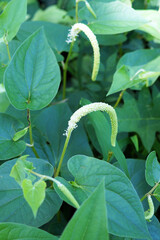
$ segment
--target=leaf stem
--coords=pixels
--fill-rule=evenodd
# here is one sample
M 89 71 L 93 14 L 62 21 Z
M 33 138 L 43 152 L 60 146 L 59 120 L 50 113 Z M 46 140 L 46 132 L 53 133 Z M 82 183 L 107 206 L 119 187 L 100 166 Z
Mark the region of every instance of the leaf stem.
M 57 177 L 59 174 L 62 164 L 66 150 L 69 142 L 72 131 L 69 131 L 66 139 L 64 145 L 62 153 L 60 159 L 58 166 L 58 167 L 55 172 L 54 177 Z
M 156 189 L 159 184 L 159 182 L 157 182 L 152 189 L 141 198 L 141 201 L 143 201 L 147 196 L 152 194 L 152 192 Z
M 39 159 L 39 156 L 34 146 L 34 142 L 33 138 L 32 129 L 31 122 L 30 111 L 31 110 L 27 109 L 27 118 L 29 125 L 29 131 L 30 143 L 32 150 L 34 153 L 37 159 L 38 157 Z
M 8 42 L 5 41 L 5 44 L 7 48 L 7 51 L 9 60 L 10 62 L 11 58 L 9 47 Z
M 62 99 L 65 99 L 66 97 L 66 86 L 67 76 L 68 64 L 72 51 L 74 44 L 74 42 L 72 42 L 70 46 L 70 47 L 66 60 L 64 64 L 63 73 L 63 95 Z
M 119 104 L 122 98 L 125 91 L 124 89 L 123 91 L 120 92 L 122 93 L 120 93 L 118 98 L 114 106 L 115 109 Z

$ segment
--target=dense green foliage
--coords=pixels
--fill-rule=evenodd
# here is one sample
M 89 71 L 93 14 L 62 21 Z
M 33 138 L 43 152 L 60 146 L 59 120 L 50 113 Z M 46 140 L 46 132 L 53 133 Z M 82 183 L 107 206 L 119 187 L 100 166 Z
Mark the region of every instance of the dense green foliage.
M 160 65 L 160 0 L 154 0 L 54 0 L 1 0 L 0 5 L 0 240 L 39 240 L 134 240 L 160 240 L 160 215 L 159 211 L 160 199 L 160 135 L 160 89 L 159 85 Z

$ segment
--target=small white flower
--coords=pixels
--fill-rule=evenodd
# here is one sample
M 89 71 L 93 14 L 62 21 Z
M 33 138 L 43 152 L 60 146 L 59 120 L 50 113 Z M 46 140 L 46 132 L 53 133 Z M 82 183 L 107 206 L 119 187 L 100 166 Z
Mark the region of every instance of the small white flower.
M 77 123 L 79 122 L 81 118 L 92 112 L 99 111 L 104 111 L 108 113 L 110 117 L 112 129 L 111 142 L 111 143 L 114 147 L 116 143 L 116 138 L 118 130 L 118 125 L 117 116 L 114 108 L 106 103 L 99 102 L 97 103 L 92 103 L 84 106 L 77 110 L 71 117 L 68 123 L 68 127 L 66 132 L 66 136 L 67 136 L 77 127 Z

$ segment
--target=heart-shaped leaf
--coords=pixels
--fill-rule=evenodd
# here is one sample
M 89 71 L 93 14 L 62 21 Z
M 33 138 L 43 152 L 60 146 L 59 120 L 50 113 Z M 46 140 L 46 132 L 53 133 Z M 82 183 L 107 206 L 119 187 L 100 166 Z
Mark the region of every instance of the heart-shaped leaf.
M 10 101 L 15 108 L 22 110 L 27 109 L 34 110 L 38 110 L 43 108 L 50 103 L 57 93 L 60 82 L 60 73 L 58 64 L 53 52 L 49 46 L 44 33 L 43 29 L 39 29 L 23 42 L 21 46 L 18 48 L 5 72 L 4 78 L 6 91 Z
M 119 236 L 130 237 L 137 238 L 135 237 L 151 239 L 150 238 L 144 216 L 144 211 L 142 205 L 138 196 L 130 181 L 122 171 L 110 164 L 104 161 L 101 161 L 97 159 L 80 155 L 78 155 L 71 158 L 68 163 L 68 168 L 75 178 L 76 184 L 80 186 L 76 189 L 82 194 L 89 196 L 102 179 L 105 178 L 105 193 L 106 203 L 108 215 L 108 220 L 109 232 Z M 78 194 L 75 196 L 78 197 Z
M 45 193 L 46 183 L 44 181 L 40 180 L 34 183 L 34 185 L 33 185 L 31 180 L 29 179 L 24 179 L 22 183 L 22 188 L 24 196 L 24 197 L 32 209 L 35 218 L 37 214 L 37 212 L 39 208 L 43 202 L 45 198 Z
M 62 201 L 54 190 L 50 188 L 46 188 L 46 196 L 44 201 L 40 207 L 38 211 L 36 219 L 35 219 L 30 207 L 24 198 L 23 193 L 21 186 L 17 183 L 13 177 L 9 176 L 12 168 L 16 164 L 17 159 L 9 161 L 3 163 L 0 167 L 0 205 L 0 222 L 16 222 L 38 227 L 46 223 L 51 220 L 58 211 L 62 203 Z M 34 171 L 39 173 L 43 175 L 53 176 L 53 166 L 45 160 L 33 158 L 27 158 L 27 162 L 28 161 L 34 164 L 35 169 Z

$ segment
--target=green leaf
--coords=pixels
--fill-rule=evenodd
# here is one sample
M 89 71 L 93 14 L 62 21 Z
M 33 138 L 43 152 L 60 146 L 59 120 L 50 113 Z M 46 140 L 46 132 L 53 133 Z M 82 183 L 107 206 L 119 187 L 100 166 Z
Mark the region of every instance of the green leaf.
M 0 43 L 0 63 L 2 67 L 6 68 L 8 66 L 9 60 L 7 49 L 6 45 L 4 43 Z M 20 45 L 20 42 L 17 40 L 12 40 L 12 41 L 8 43 L 9 48 L 10 52 L 10 55 L 13 56 L 16 50 Z
M 21 224 L 13 223 L 0 223 L 0 234 L 1 238 L 5 240 L 5 239 L 24 240 L 24 239 L 31 240 L 40 240 L 38 239 L 45 240 L 58 240 L 58 238 L 48 233 L 47 232 L 40 229 L 36 228 Z
M 23 110 L 25 109 L 36 110 L 42 109 L 50 103 L 57 93 L 60 82 L 60 73 L 58 65 L 54 54 L 48 44 L 42 28 L 34 33 L 18 48 L 6 70 L 4 78 L 6 91 L 10 101 L 11 101 L 12 105 L 18 109 Z
M 146 180 L 149 185 L 153 187 L 156 183 L 160 182 L 160 165 L 158 161 L 156 156 L 156 152 L 154 151 L 150 153 L 147 158 L 146 163 L 146 168 L 145 172 Z
M 140 199 L 150 190 L 150 186 L 146 183 L 145 176 L 145 162 L 144 160 L 136 159 L 127 159 L 127 164 L 129 172 L 130 177 L 130 181 L 131 181 L 134 187 L 137 192 Z M 148 202 L 146 198 L 142 203 L 145 209 L 148 209 Z M 114 165 L 117 166 L 117 165 L 118 164 Z
M 24 198 L 21 186 L 11 177 L 9 176 L 12 168 L 16 164 L 17 159 L 6 162 L 0 166 L 0 174 L 1 178 L 0 191 L 0 222 L 12 222 L 23 223 L 29 225 L 38 227 L 43 225 L 52 219 L 53 217 L 58 211 L 62 203 L 62 201 L 54 190 L 50 188 L 46 188 L 46 197 L 43 203 L 40 207 L 38 211 L 36 219 L 34 217 L 32 211 L 30 207 Z M 43 175 L 53 176 L 53 170 L 54 172 L 53 166 L 46 161 L 41 159 L 31 158 L 26 159 L 34 164 L 35 169 L 36 167 L 35 171 Z
M 19 29 L 21 24 L 25 21 L 27 10 L 27 0 L 13 0 L 9 2 L 3 11 L 3 12 L 0 16 L 0 38 L 5 37 L 5 38 L 8 42 L 12 40 L 15 36 Z
M 70 25 L 74 23 L 74 20 L 69 16 L 65 10 L 61 9 L 60 10 L 57 6 L 53 5 L 55 6 L 51 6 L 44 10 L 39 9 L 35 14 L 33 18 L 33 21 L 45 21 L 55 23 L 60 23 L 68 25 L 70 24 Z
M 20 129 L 24 128 L 24 124 L 16 119 L 6 114 L 2 113 L 0 113 L 0 153 L 0 160 L 4 160 L 12 158 L 17 156 L 24 152 L 26 145 L 24 141 L 20 140 L 19 140 L 15 142 L 13 139 L 14 136 L 16 132 Z
M 49 45 L 58 52 L 67 51 L 69 51 L 70 46 L 69 46 L 65 40 L 67 39 L 68 31 L 70 28 L 66 26 L 60 24 L 56 24 L 48 22 L 38 21 L 32 22 L 34 21 L 28 21 L 23 23 L 17 35 L 18 40 L 23 41 L 31 34 L 41 27 L 43 26 Z
M 144 213 L 142 205 L 138 196 L 131 183 L 124 173 L 120 170 L 112 165 L 106 162 L 93 158 L 88 157 L 86 156 L 78 155 L 71 158 L 68 163 L 68 168 L 75 178 L 75 182 L 82 188 L 85 193 L 89 196 L 102 179 L 105 178 L 105 193 L 106 203 L 108 215 L 108 228 L 110 233 L 120 236 L 129 237 L 137 237 L 150 239 L 146 224 L 144 217 Z M 76 188 L 78 192 L 80 188 Z
M 156 186 L 156 188 L 153 195 L 154 195 L 156 199 L 160 202 L 160 186 L 159 184 L 157 188 Z
M 136 11 L 134 9 L 119 1 L 111 2 L 107 3 L 105 2 L 99 2 L 93 1 L 92 0 L 91 5 L 97 17 L 96 19 L 92 16 L 86 7 L 82 8 L 79 12 L 79 15 L 81 19 L 86 20 L 90 23 L 88 25 L 95 34 L 115 34 L 130 31 L 137 28 L 142 25 L 148 22 L 144 17 L 140 17 L 142 16 Z
M 160 56 L 160 49 L 141 49 L 125 54 L 119 61 L 117 67 L 117 69 L 113 77 L 113 81 L 110 89 L 108 93 L 108 95 L 121 91 L 128 88 L 133 88 L 137 90 L 141 90 L 143 86 L 151 86 L 157 79 L 160 74 L 160 68 L 158 62 L 159 64 L 160 59 L 159 54 Z
M 1 1 L 0 4 L 0 13 L 1 13 L 7 4 L 7 1 L 5 0 L 3 1 Z
M 27 154 L 26 156 L 24 156 L 18 159 L 16 163 L 13 167 L 11 171 L 10 176 L 12 177 L 21 185 L 23 180 L 27 177 L 26 176 L 28 173 L 26 169 L 32 170 L 34 169 L 33 164 L 33 163 L 26 160 L 25 158 L 27 158 Z
M 156 10 L 142 10 L 138 11 L 141 16 L 142 17 L 148 20 L 148 22 L 138 28 L 138 29 L 148 33 L 154 37 L 158 39 L 160 39 L 160 31 L 159 27 L 160 23 L 160 16 L 158 11 Z
M 126 41 L 127 39 L 125 35 L 123 34 L 117 34 L 115 38 L 115 35 L 97 35 L 97 40 L 99 44 L 99 45 L 106 46 L 110 46 L 117 45 Z
M 141 139 L 144 146 L 147 150 L 149 152 L 154 142 L 155 137 L 155 133 L 160 130 L 160 123 L 159 125 L 160 113 L 159 111 L 160 107 L 160 97 L 156 88 L 153 88 L 152 97 L 148 89 L 146 88 L 145 88 L 139 93 L 137 101 L 134 97 L 128 93 L 126 91 L 123 96 L 124 103 L 122 107 L 120 107 L 116 108 L 119 124 L 119 132 L 137 132 Z
M 5 112 L 6 110 L 10 104 L 10 103 L 6 95 L 6 92 L 4 87 L 3 84 L 0 84 L 0 112 Z M 0 69 L 0 73 L 1 75 L 1 71 Z
M 135 159 L 127 159 L 127 164 L 129 172 L 130 177 L 130 181 L 131 181 L 134 187 L 137 192 L 140 199 L 148 192 L 152 189 L 150 187 L 147 183 L 145 177 L 145 165 L 146 161 L 145 160 Z M 144 209 L 148 210 L 148 201 L 146 197 L 142 202 Z M 155 210 L 155 212 L 157 208 L 158 210 L 159 204 L 154 197 L 153 199 Z M 115 166 L 119 168 L 119 167 L 118 163 L 114 163 L 114 167 Z
M 108 121 L 104 115 L 104 113 L 98 112 L 94 112 L 88 115 L 84 118 L 88 119 L 88 124 L 86 124 L 86 128 L 90 136 L 91 141 L 93 141 L 94 143 L 93 133 L 95 130 L 95 134 L 98 141 L 98 145 L 99 145 L 103 155 L 104 158 L 107 162 L 109 151 L 114 153 L 115 157 L 126 174 L 129 176 L 128 172 L 127 165 L 125 157 L 122 152 L 117 142 L 116 141 L 116 145 L 114 148 L 111 144 L 111 125 Z M 82 99 L 81 101 L 81 105 L 85 105 L 91 102 L 85 99 Z M 88 128 L 91 124 L 92 128 Z
M 105 202 L 104 181 L 104 179 L 87 200 L 84 202 L 80 208 L 74 215 L 66 227 L 60 239 L 61 240 L 82 240 L 80 239 L 89 240 L 102 240 L 106 239 L 107 240 L 109 239 L 108 235 L 107 226 L 107 216 Z
M 36 126 L 32 125 L 32 130 L 34 142 L 34 145 L 37 152 L 41 159 L 47 159 L 54 167 L 55 163 L 55 158 L 53 150 L 52 150 L 50 141 L 46 135 L 46 133 L 42 133 L 41 129 L 37 129 Z M 35 156 L 31 148 L 29 147 L 25 150 L 24 154 L 27 154 L 33 157 L 35 157 Z M 25 140 L 26 142 L 30 142 L 30 139 L 29 134 L 25 136 Z M 33 121 L 32 122 L 33 124 Z
M 147 220 L 147 223 L 148 229 L 152 238 L 152 240 L 159 240 L 160 232 L 160 223 L 156 217 L 154 216 L 153 215 L 152 221 L 148 222 Z M 137 239 L 135 240 L 139 240 L 141 239 Z M 142 239 L 145 240 L 147 239 Z
M 32 209 L 34 216 L 36 219 L 37 212 L 39 208 L 43 202 L 45 198 L 45 194 L 46 184 L 44 181 L 40 180 L 34 183 L 34 185 L 32 185 L 32 181 L 29 179 L 24 179 L 22 183 L 22 187 L 23 193 L 25 199 Z
M 8 53 L 7 52 L 7 48 L 5 44 L 4 43 L 0 43 L 0 83 L 2 83 L 2 90 L 3 88 L 2 96 L 2 100 L 0 97 L 0 111 L 2 107 L 3 110 L 3 105 L 5 104 L 3 100 L 3 95 L 5 99 L 4 99 L 8 104 L 9 106 L 9 101 L 6 95 L 6 91 L 3 90 L 5 90 L 3 85 L 3 81 L 4 73 L 8 65 L 9 61 Z M 11 57 L 12 57 L 16 50 L 20 44 L 20 42 L 16 40 L 12 40 L 8 45 L 9 45 L 9 49 Z
M 133 143 L 137 152 L 139 151 L 139 144 L 137 135 L 135 135 L 131 137 L 131 140 Z
M 152 238 L 152 240 L 159 240 L 160 232 L 160 224 L 158 220 L 155 216 L 153 216 L 152 221 L 147 221 L 147 224 L 149 232 Z M 115 236 L 111 236 L 110 240 L 133 240 L 130 238 L 123 238 Z M 137 239 L 136 237 L 136 240 L 146 240 L 146 238 L 144 239 Z
M 25 136 L 28 131 L 28 127 L 25 128 L 15 133 L 14 138 L 13 136 L 13 141 L 17 141 L 18 140 L 24 136 Z
M 7 66 L 2 63 L 0 66 L 0 85 L 2 85 L 3 81 L 3 77 L 5 70 Z

